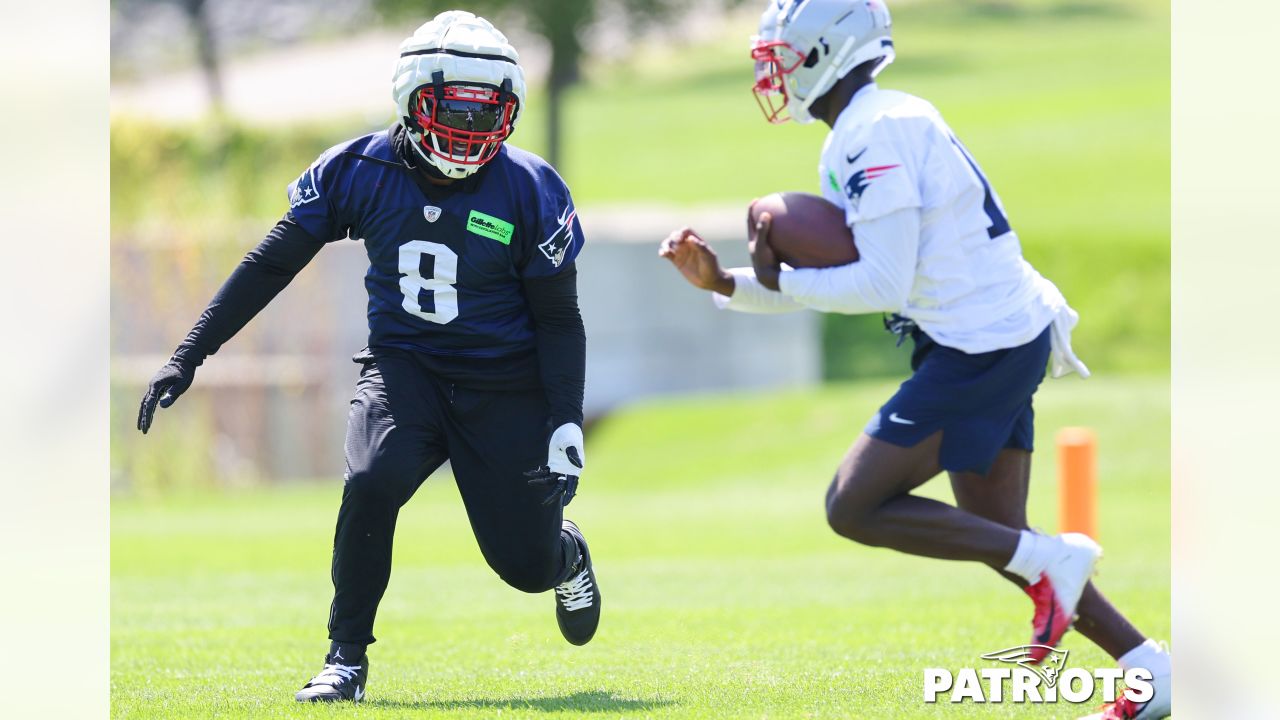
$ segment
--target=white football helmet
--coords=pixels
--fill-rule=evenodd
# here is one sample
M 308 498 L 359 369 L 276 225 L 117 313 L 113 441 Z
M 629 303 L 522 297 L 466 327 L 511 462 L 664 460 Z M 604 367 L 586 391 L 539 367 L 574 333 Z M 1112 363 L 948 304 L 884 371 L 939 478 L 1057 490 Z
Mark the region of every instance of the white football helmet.
M 769 0 L 769 6 L 761 16 L 759 35 L 753 38 L 752 57 L 756 63 L 755 95 L 769 122 L 780 123 L 792 118 L 799 123 L 811 123 L 814 119 L 809 109 L 815 100 L 826 93 L 851 70 L 864 62 L 880 59 L 873 71 L 873 76 L 894 59 L 894 49 L 890 31 L 891 21 L 887 8 L 881 0 Z
M 527 90 L 518 54 L 504 35 L 486 20 L 466 11 L 446 11 L 424 24 L 402 43 L 393 78 L 393 95 L 400 117 L 418 154 L 447 177 L 461 180 L 494 158 L 513 129 Z

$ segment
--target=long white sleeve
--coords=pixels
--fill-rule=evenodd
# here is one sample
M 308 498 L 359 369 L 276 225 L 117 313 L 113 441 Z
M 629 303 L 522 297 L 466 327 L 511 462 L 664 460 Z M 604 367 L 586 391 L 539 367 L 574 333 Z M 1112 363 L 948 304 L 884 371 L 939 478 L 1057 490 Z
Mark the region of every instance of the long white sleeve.
M 919 207 L 902 208 L 872 220 L 855 223 L 853 230 L 860 259 L 850 264 L 828 268 L 783 269 L 780 278 L 780 288 L 783 294 L 806 306 L 825 312 L 855 314 L 899 311 L 905 306 L 915 277 L 915 268 L 919 244 L 921 220 Z
M 759 283 L 752 268 L 732 268 L 727 271 L 734 277 L 735 283 L 733 296 L 726 296 L 713 292 L 713 300 L 718 308 L 750 313 L 773 314 L 795 311 L 805 309 L 804 305 L 779 292 L 768 289 Z

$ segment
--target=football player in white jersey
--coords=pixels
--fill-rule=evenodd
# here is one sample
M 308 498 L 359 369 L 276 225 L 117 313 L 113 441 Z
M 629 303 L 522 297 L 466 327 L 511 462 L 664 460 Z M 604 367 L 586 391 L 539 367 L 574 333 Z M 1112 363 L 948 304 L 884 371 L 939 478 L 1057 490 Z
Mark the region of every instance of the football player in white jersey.
M 1043 535 L 1027 528 L 1026 506 L 1034 432 L 1032 398 L 1049 364 L 1054 377 L 1089 371 L 1073 354 L 1069 337 L 1078 318 L 1056 287 L 1023 260 L 1018 238 L 984 172 L 931 104 L 910 94 L 878 88 L 873 78 L 895 58 L 888 11 L 880 0 L 770 0 L 753 47 L 757 97 L 769 122 L 821 120 L 831 127 L 818 165 L 823 195 L 844 210 L 861 259 L 840 267 L 795 270 L 781 265 L 768 244 L 769 216 L 763 213 L 751 239 L 753 267 L 722 270 L 712 249 L 690 227 L 674 232 L 659 249 L 694 286 L 713 291 L 718 306 L 748 312 L 780 312 L 803 308 L 842 313 L 892 313 L 891 328 L 914 339 L 913 375 L 871 419 L 840 465 L 827 495 L 828 522 L 838 534 L 861 543 L 928 557 L 983 562 L 1023 588 L 1034 603 L 1033 633 L 1027 651 L 1037 663 L 1044 658 L 1072 624 L 1126 668 L 1145 668 L 1153 674 L 1154 697 L 1142 703 L 1123 695 L 1096 717 L 1151 719 L 1169 715 L 1170 657 L 1165 649 L 1136 630 L 1089 582 L 1102 548 L 1082 534 Z M 943 471 L 949 474 L 957 506 L 910 494 L 914 489 Z

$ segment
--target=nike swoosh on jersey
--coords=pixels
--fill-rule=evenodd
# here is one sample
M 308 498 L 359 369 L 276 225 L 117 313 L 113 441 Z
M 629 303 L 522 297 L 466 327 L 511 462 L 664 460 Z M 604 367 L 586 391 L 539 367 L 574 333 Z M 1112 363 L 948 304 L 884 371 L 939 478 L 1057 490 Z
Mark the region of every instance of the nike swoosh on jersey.
M 864 148 L 863 150 L 853 155 L 847 155 L 846 159 L 848 163 L 853 164 L 866 152 L 867 148 Z
M 913 425 L 917 422 L 903 418 L 895 412 L 889 416 L 890 422 L 907 425 Z

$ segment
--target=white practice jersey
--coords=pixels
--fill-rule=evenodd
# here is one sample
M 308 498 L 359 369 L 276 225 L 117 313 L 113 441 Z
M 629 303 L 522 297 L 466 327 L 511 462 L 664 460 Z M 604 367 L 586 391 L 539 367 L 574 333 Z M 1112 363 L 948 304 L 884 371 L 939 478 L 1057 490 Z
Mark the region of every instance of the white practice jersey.
M 1068 334 L 1076 319 L 1058 290 L 1023 259 L 1019 241 L 995 192 L 978 165 L 930 103 L 906 93 L 880 89 L 873 84 L 861 89 L 839 116 L 824 145 L 819 168 L 824 198 L 845 209 L 847 223 L 857 232 L 857 224 L 880 218 L 902 209 L 919 208 L 920 228 L 914 279 L 900 314 L 914 321 L 936 342 L 971 354 L 1013 347 L 1032 341 L 1061 314 Z

